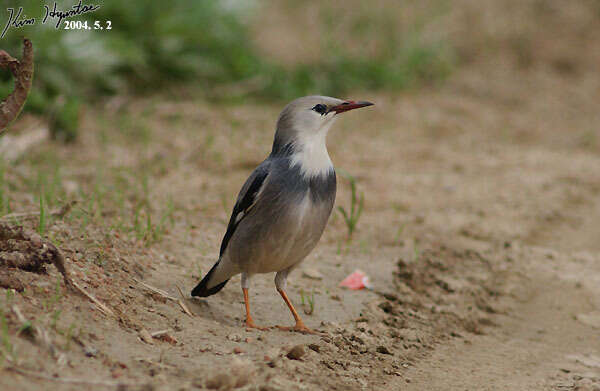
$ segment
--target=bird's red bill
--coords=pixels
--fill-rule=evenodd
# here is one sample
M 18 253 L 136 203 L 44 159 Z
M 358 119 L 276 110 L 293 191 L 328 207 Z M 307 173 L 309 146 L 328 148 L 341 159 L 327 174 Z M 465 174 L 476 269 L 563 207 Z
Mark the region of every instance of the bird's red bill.
M 357 101 L 359 102 L 351 101 L 345 101 L 345 102 L 339 105 L 331 107 L 330 111 L 333 111 L 337 113 L 340 113 L 351 110 L 364 107 L 373 105 L 373 103 L 365 101 Z

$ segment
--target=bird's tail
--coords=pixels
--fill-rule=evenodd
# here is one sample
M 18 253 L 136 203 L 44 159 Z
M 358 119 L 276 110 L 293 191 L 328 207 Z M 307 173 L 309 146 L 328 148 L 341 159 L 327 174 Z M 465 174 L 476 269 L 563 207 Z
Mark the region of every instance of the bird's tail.
M 205 297 L 213 295 L 220 291 L 226 284 L 229 279 L 228 279 L 221 283 L 211 288 L 208 288 L 208 284 L 216 269 L 219 264 L 218 261 L 204 277 L 198 285 L 192 290 L 191 295 L 192 296 Z

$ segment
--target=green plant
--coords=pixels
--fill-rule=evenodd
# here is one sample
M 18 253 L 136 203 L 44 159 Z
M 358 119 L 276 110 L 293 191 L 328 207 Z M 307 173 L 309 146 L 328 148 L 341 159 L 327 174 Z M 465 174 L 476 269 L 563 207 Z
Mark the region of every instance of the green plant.
M 588 148 L 595 148 L 598 144 L 598 131 L 591 127 L 583 131 L 580 137 L 580 143 L 583 147 Z
M 4 309 L 0 308 L 0 337 L 1 341 L 0 350 L 0 359 L 1 357 L 0 365 L 3 365 L 5 361 L 11 362 L 15 361 L 15 353 L 14 347 L 10 340 L 9 330 L 8 327 L 8 323 L 4 313 Z
M 67 333 L 63 333 L 64 337 L 65 337 L 66 341 L 65 345 L 64 350 L 68 351 L 70 350 L 70 346 L 74 335 L 74 331 L 76 326 L 75 323 L 71 323 L 69 326 L 69 327 L 66 332 Z
M 42 300 L 42 306 L 45 312 L 53 311 L 55 307 L 63 296 L 62 294 L 61 281 L 62 280 L 58 279 L 56 281 L 54 292 L 51 296 L 46 298 Z M 44 294 L 43 289 L 39 293 Z
M 107 261 L 107 255 L 103 245 L 99 243 L 97 245 L 97 250 L 93 261 L 96 265 L 100 267 L 104 267 Z
M 153 223 L 150 207 L 147 200 L 136 207 L 134 211 L 134 218 L 132 230 L 137 238 L 137 239 L 142 240 L 149 244 L 159 242 L 162 238 L 167 229 L 167 225 L 174 225 L 174 216 L 173 216 L 175 208 L 174 203 L 171 197 L 169 197 L 166 202 L 166 206 L 159 219 L 158 223 Z M 142 210 L 145 205 L 145 210 Z
M 195 267 L 195 274 L 193 270 L 191 274 L 194 279 L 201 279 L 203 275 L 202 272 L 202 268 L 200 262 L 196 262 Z
M 46 214 L 44 198 L 42 193 L 41 192 L 39 199 L 39 203 L 40 207 L 39 216 L 38 233 L 42 236 L 43 236 L 46 230 Z
M 365 238 L 362 238 L 359 243 L 361 252 L 364 254 L 368 254 L 370 249 L 373 247 L 369 245 L 369 241 Z
M 166 229 L 167 223 L 172 226 L 173 226 L 175 222 L 174 213 L 175 209 L 175 205 L 171 196 L 169 196 L 166 202 L 166 206 L 160 218 L 156 229 L 159 233 L 159 239 L 165 233 Z
M 406 223 L 403 223 L 398 229 L 396 233 L 394 241 L 396 242 L 400 242 L 400 239 L 403 233 L 406 226 Z
M 350 208 L 348 212 L 343 206 L 338 206 L 338 210 L 342 215 L 348 231 L 347 239 L 351 240 L 363 210 L 364 204 L 364 195 L 362 192 L 359 197 L 356 182 L 356 178 L 348 173 L 341 171 L 341 175 L 349 181 L 351 190 Z
M 417 243 L 414 244 L 413 255 L 413 262 L 418 262 L 420 255 L 420 251 Z
M 61 314 L 61 310 L 56 310 L 52 313 L 50 326 L 52 329 L 56 329 L 58 320 L 59 319 Z
M 32 335 L 33 333 L 33 326 L 31 321 L 29 320 L 25 320 L 23 324 L 21 325 L 17 331 L 16 335 L 18 336 L 22 334 Z
M 52 130 L 52 136 L 59 141 L 69 142 L 73 142 L 77 137 L 81 111 L 81 105 L 82 99 L 77 97 L 66 97 L 62 103 L 55 105 L 50 112 L 50 119 L 49 123 Z
M 14 297 L 14 291 L 11 289 L 7 289 L 6 292 L 6 297 L 5 299 L 6 303 L 6 307 L 8 308 L 11 304 Z
M 8 188 L 9 184 L 7 182 L 5 174 L 5 164 L 4 159 L 0 158 L 0 217 L 5 215 L 11 213 L 10 200 L 8 193 Z
M 301 305 L 305 314 L 309 315 L 313 314 L 314 310 L 315 303 L 314 292 L 314 288 L 310 296 L 306 295 L 306 299 L 305 297 L 305 293 L 303 289 L 300 290 L 301 300 Z

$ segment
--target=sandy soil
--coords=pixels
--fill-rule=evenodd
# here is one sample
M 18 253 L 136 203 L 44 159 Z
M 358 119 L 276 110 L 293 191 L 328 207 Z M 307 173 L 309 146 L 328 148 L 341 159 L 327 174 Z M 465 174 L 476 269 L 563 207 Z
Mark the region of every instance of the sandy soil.
M 2 333 L 3 346 L 12 346 L 0 372 L 1 390 L 73 389 L 186 390 L 212 388 L 250 390 L 599 390 L 600 384 L 600 210 L 599 77 L 582 61 L 574 74 L 546 63 L 522 69 L 490 57 L 460 68 L 444 85 L 393 96 L 356 92 L 355 97 L 376 102 L 374 110 L 351 113 L 339 120 L 329 137 L 329 151 L 336 166 L 355 175 L 366 206 L 353 239 L 348 243 L 342 215 L 334 215 L 319 246 L 291 277 L 289 295 L 300 308 L 301 295 L 314 295 L 314 312 L 303 316 L 307 324 L 324 335 L 245 330 L 239 277 L 232 279 L 222 292 L 205 300 L 184 299 L 193 316 L 184 313 L 178 303 L 148 289 L 144 284 L 162 290 L 175 299 L 188 292 L 215 261 L 230 208 L 245 177 L 269 151 L 278 105 L 215 106 L 203 101 L 164 102 L 156 99 L 113 104 L 104 110 L 87 112 L 82 139 L 76 146 L 40 145 L 30 153 L 40 162 L 51 153 L 61 162 L 62 188 L 76 200 L 90 187 L 109 197 L 125 181 L 124 209 L 143 196 L 158 216 L 170 199 L 173 205 L 172 221 L 157 241 L 150 242 L 120 231 L 121 216 L 108 205 L 87 222 L 81 213 L 52 223 L 47 234 L 59 242 L 75 280 L 108 306 L 116 315 L 105 315 L 88 299 L 56 287 L 59 275 L 51 266 L 46 274 L 11 271 L 28 289 L 12 295 L 0 287 L 5 328 Z M 293 320 L 275 290 L 271 274 L 254 278 L 250 292 L 255 321 L 261 325 L 290 324 Z M 369 274 L 374 290 L 351 291 L 338 287 L 339 282 L 357 267 Z M 44 346 L 22 331 L 13 306 L 34 323 L 48 330 L 51 344 Z M 34 164 L 24 160 L 14 163 L 7 175 L 18 183 L 36 170 Z M 36 200 L 25 192 L 13 201 L 13 209 L 35 210 Z M 341 177 L 336 205 L 349 206 L 350 188 Z M 143 333 L 167 330 L 167 337 L 143 340 Z M 307 278 L 302 270 L 321 273 L 322 279 Z M 148 173 L 148 182 L 138 190 L 141 173 Z M 93 182 L 101 172 L 106 182 Z M 127 133 L 136 130 L 134 141 Z

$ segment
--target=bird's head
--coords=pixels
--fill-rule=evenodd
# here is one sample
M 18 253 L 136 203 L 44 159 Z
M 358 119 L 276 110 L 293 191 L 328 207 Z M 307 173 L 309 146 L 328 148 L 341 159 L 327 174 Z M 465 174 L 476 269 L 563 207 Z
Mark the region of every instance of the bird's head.
M 325 138 L 329 129 L 335 120 L 338 114 L 355 109 L 372 105 L 370 102 L 345 100 L 324 96 L 306 96 L 297 99 L 288 104 L 283 110 L 279 116 L 273 149 L 273 153 L 277 153 L 277 149 L 288 148 L 302 148 L 304 144 L 320 142 L 325 143 Z

